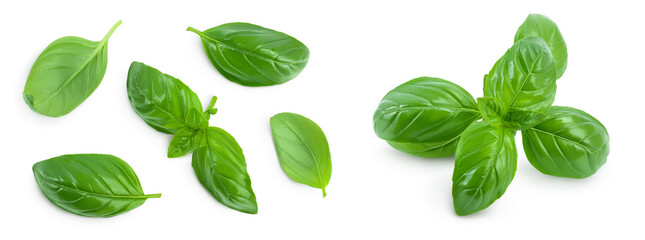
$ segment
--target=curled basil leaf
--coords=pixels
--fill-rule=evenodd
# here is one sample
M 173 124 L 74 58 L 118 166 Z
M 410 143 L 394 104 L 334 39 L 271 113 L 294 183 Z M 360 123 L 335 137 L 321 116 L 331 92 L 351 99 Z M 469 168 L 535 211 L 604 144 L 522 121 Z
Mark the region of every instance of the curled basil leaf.
M 508 113 L 506 112 L 507 108 L 501 100 L 494 98 L 483 97 L 481 98 L 477 98 L 477 102 L 479 110 L 483 117 L 485 121 L 489 123 L 492 127 L 503 127 L 504 123 L 504 119 Z
M 557 25 L 550 19 L 544 15 L 536 14 L 530 14 L 516 32 L 515 38 L 515 42 L 530 36 L 537 36 L 544 40 L 548 46 L 554 59 L 557 74 L 556 79 L 560 78 L 566 70 L 568 56 L 566 43 L 563 38 Z
M 549 49 L 545 42 L 541 39 L 537 37 L 526 37 L 515 43 L 495 64 L 487 76 L 484 82 L 484 96 L 498 99 L 502 101 L 507 109 L 504 111 L 509 114 L 520 111 L 530 111 L 540 113 L 546 113 L 552 104 L 555 98 L 556 88 L 555 67 L 553 58 Z M 523 126 L 538 123 L 536 122 L 521 122 L 516 124 Z M 534 118 L 524 118 L 527 120 L 534 120 Z M 514 120 L 521 119 L 516 117 Z
M 595 118 L 583 111 L 574 108 L 554 106 L 540 123 L 533 127 L 522 131 L 523 146 L 529 162 L 542 173 L 555 176 L 573 178 L 584 178 L 593 175 L 606 162 L 609 151 L 609 136 L 605 127 Z
M 109 31 L 101 41 L 91 41 L 83 38 L 70 36 L 60 38 L 51 43 L 38 57 L 32 67 L 25 86 L 23 94 L 24 100 L 31 109 L 41 114 L 52 117 L 59 117 L 67 114 L 76 108 L 94 92 L 101 82 L 107 67 L 107 46 L 108 40 L 112 34 L 121 23 L 119 20 Z
M 305 117 L 294 113 L 280 113 L 273 116 L 270 120 L 270 122 L 274 143 L 280 164 L 285 173 L 293 180 L 299 183 L 305 184 L 315 188 L 321 188 L 323 197 L 327 196 L 325 188 L 328 184 L 330 180 L 332 171 L 331 157 L 329 145 L 323 131 L 316 123 Z
M 505 128 L 494 128 L 483 121 L 472 124 L 464 131 L 457 147 L 455 159 L 455 166 L 452 178 L 452 192 L 454 207 L 457 214 L 461 216 L 470 214 L 484 209 L 491 205 L 495 200 L 502 196 L 514 177 L 517 165 L 517 152 L 515 144 L 513 131 Z
M 244 156 L 241 148 L 233 137 L 228 133 L 222 129 L 215 127 L 209 127 L 205 130 L 205 134 L 202 144 L 193 152 L 192 165 L 196 175 L 200 183 L 220 202 L 226 206 L 241 212 L 253 214 L 257 213 L 258 209 L 256 198 L 251 186 L 251 181 L 247 172 L 247 168 Z
M 481 118 L 474 98 L 466 90 L 451 82 L 439 78 L 421 77 L 404 83 L 387 93 L 381 101 L 373 117 L 374 129 L 378 137 L 387 141 L 392 146 L 399 150 L 415 155 L 429 158 L 453 156 L 460 135 L 470 124 Z
M 194 32 L 200 36 L 206 53 L 214 67 L 226 78 L 241 85 L 250 86 L 266 86 L 284 83 L 296 77 L 306 66 L 309 56 L 309 50 L 305 45 L 296 39 L 284 33 L 247 23 L 236 22 L 224 24 L 207 30 L 203 32 L 191 27 L 187 30 Z
M 124 213 L 140 206 L 149 198 L 159 198 L 162 194 L 144 194 L 137 176 L 130 166 L 124 161 L 112 155 L 96 154 L 75 154 L 71 155 L 64 155 L 39 162 L 33 165 L 34 177 L 43 194 L 55 205 L 66 211 L 82 216 L 93 217 L 111 217 Z
M 132 62 L 128 73 L 127 86 L 128 96 L 131 104 L 137 114 L 150 126 L 156 130 L 165 133 L 173 134 L 186 126 L 186 119 L 190 109 L 193 108 L 201 111 L 202 107 L 201 103 L 197 95 L 188 87 L 179 80 L 169 75 L 165 74 L 154 68 L 139 62 Z
M 170 143 L 168 150 L 167 156 L 170 158 L 175 158 L 180 157 L 193 152 L 201 143 L 205 133 L 205 131 L 201 130 L 197 130 L 190 128 L 186 127 L 181 129 L 175 133 Z

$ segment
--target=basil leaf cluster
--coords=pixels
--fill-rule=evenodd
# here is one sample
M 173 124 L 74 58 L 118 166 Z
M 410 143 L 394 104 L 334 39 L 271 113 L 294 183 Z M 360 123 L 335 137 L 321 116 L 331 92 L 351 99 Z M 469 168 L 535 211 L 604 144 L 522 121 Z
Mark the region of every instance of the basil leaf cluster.
M 373 117 L 374 129 L 378 137 L 385 140 L 396 149 L 417 156 L 433 158 L 455 155 L 455 164 L 452 179 L 452 193 L 455 212 L 459 215 L 467 215 L 485 209 L 504 194 L 515 175 L 517 164 L 517 152 L 514 138 L 517 131 L 521 131 L 524 150 L 529 162 L 542 173 L 559 177 L 584 178 L 593 175 L 606 162 L 609 151 L 609 135 L 602 123 L 583 111 L 569 107 L 552 106 L 557 89 L 556 82 L 564 73 L 567 65 L 567 46 L 556 24 L 546 16 L 531 13 L 517 31 L 514 43 L 494 65 L 483 81 L 484 96 L 476 99 L 458 85 L 442 79 L 425 77 L 410 80 L 387 93 L 380 103 Z
M 144 194 L 138 178 L 134 171 L 126 162 L 115 156 L 103 154 L 71 154 L 56 157 L 33 164 L 33 173 L 36 181 L 43 194 L 55 205 L 66 211 L 82 216 L 93 217 L 111 217 L 124 213 L 140 206 L 149 198 L 159 198 L 162 194 Z
M 156 130 L 165 133 L 174 134 L 169 146 L 167 155 L 171 158 L 180 157 L 192 152 L 192 165 L 199 182 L 220 202 L 228 207 L 241 212 L 255 214 L 258 209 L 255 195 L 253 191 L 244 156 L 241 148 L 234 138 L 223 129 L 209 126 L 210 116 L 216 114 L 218 109 L 214 108 L 217 98 L 213 97 L 206 110 L 202 112 L 202 105 L 198 97 L 191 89 L 178 79 L 140 62 L 133 62 L 130 67 L 127 80 L 127 90 L 130 103 L 137 114 L 150 126 Z

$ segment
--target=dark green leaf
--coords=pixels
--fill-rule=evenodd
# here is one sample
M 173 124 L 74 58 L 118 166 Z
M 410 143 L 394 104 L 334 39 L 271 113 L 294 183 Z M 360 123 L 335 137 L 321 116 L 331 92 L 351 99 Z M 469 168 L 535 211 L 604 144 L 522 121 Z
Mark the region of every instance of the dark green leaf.
M 149 198 L 159 198 L 162 194 L 144 194 L 137 176 L 130 166 L 122 160 L 112 155 L 94 154 L 76 154 L 74 155 L 64 155 L 36 163 L 33 167 L 33 172 L 37 183 L 43 193 L 52 203 L 66 211 L 83 216 L 94 217 L 110 217 L 124 213 L 140 206 Z
M 128 96 L 131 104 L 136 112 L 148 125 L 161 132 L 173 134 L 186 126 L 185 120 L 191 108 L 201 111 L 202 107 L 201 103 L 197 95 L 188 87 L 179 80 L 156 69 L 139 62 L 133 62 L 130 67 L 128 74 L 127 85 Z
M 439 78 L 421 77 L 409 81 L 388 92 L 381 101 L 373 117 L 374 129 L 378 137 L 382 138 L 395 148 L 408 153 L 424 157 L 445 157 L 454 154 L 454 149 L 461 133 L 473 122 L 481 118 L 474 98 L 466 90 L 451 82 Z
M 519 28 L 515 36 L 515 42 L 516 42 L 526 37 L 535 36 L 542 38 L 548 46 L 554 59 L 557 74 L 556 79 L 560 78 L 566 70 L 568 56 L 566 43 L 563 38 L 556 24 L 546 16 L 538 14 L 530 14 Z
M 584 178 L 592 175 L 606 162 L 609 151 L 609 136 L 607 130 L 597 119 L 582 111 L 574 108 L 554 106 L 539 124 L 522 132 L 523 145 L 527 158 L 533 166 L 543 173 L 555 176 L 574 178 Z
M 258 209 L 255 195 L 251 186 L 251 182 L 242 150 L 234 138 L 224 130 L 216 127 L 208 127 L 202 144 L 193 153 L 192 166 L 199 181 L 217 200 L 226 206 L 241 212 L 255 214 Z
M 500 99 L 505 105 L 509 114 L 516 111 L 533 111 L 541 113 L 546 113 L 553 102 L 555 98 L 556 89 L 555 66 L 550 50 L 544 41 L 537 37 L 527 37 L 516 42 L 494 66 L 489 73 L 484 83 L 484 96 Z
M 227 79 L 245 86 L 266 86 L 284 83 L 296 77 L 304 68 L 308 61 L 309 51 L 305 45 L 296 39 L 284 33 L 247 23 L 227 23 L 202 32 L 191 27 L 187 30 L 197 33 L 201 38 L 207 55 L 216 69 Z
M 297 114 L 289 113 L 281 113 L 273 116 L 270 120 L 271 127 L 274 143 L 280 164 L 285 173 L 294 181 L 314 187 L 322 189 L 323 197 L 326 196 L 325 188 L 330 181 L 332 170 L 330 150 L 327 140 L 322 130 L 316 123 L 305 117 Z
M 455 159 L 455 167 L 452 178 L 453 184 L 452 189 L 453 201 L 455 210 L 458 215 L 467 215 L 484 209 L 491 205 L 495 200 L 502 196 L 513 179 L 517 165 L 517 154 L 513 132 L 505 128 L 494 128 L 484 121 L 472 124 L 464 131 L 457 147 Z
M 32 67 L 23 92 L 24 99 L 30 108 L 41 114 L 52 117 L 57 117 L 65 115 L 72 111 L 88 98 L 100 84 L 106 71 L 107 63 L 107 44 L 109 38 L 122 21 L 118 21 L 101 41 L 92 41 L 82 38 L 69 36 L 58 39 L 51 43 L 39 56 Z
M 175 133 L 170 143 L 168 150 L 167 156 L 170 158 L 175 158 L 183 156 L 194 151 L 200 145 L 205 134 L 205 130 L 198 130 L 186 127 L 181 129 Z

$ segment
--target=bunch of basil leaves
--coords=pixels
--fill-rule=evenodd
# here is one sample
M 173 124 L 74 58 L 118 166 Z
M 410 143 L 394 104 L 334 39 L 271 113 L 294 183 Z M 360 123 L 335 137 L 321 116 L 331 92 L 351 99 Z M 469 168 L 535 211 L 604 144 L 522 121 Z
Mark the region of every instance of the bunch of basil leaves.
M 484 79 L 484 97 L 475 99 L 466 90 L 451 82 L 438 78 L 422 77 L 406 82 L 387 93 L 380 103 L 373 117 L 374 128 L 377 136 L 385 140 L 394 148 L 413 155 L 430 158 L 448 157 L 455 154 L 455 166 L 452 179 L 452 193 L 455 212 L 459 215 L 466 215 L 485 209 L 503 195 L 515 175 L 517 164 L 517 152 L 515 142 L 516 131 L 521 131 L 525 153 L 530 163 L 542 173 L 560 177 L 585 178 L 595 173 L 606 161 L 609 151 L 609 137 L 606 128 L 592 116 L 576 108 L 552 106 L 556 92 L 556 80 L 562 76 L 566 68 L 568 55 L 566 44 L 556 24 L 544 15 L 530 14 L 518 29 L 513 46 L 496 62 Z

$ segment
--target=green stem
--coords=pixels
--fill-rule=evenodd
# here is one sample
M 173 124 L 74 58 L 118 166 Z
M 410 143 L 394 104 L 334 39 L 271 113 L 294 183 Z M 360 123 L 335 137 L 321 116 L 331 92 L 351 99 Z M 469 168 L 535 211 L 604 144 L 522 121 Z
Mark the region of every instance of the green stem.
M 217 97 L 215 96 L 213 96 L 210 101 L 209 106 L 208 104 L 207 110 L 210 109 L 212 109 L 216 103 L 217 99 Z
M 144 195 L 145 197 L 150 198 L 159 198 L 161 197 L 161 193 L 157 193 L 159 194 L 148 194 Z
M 324 196 L 325 198 L 327 194 L 325 188 L 325 187 L 322 187 L 323 198 Z
M 104 38 L 103 38 L 102 42 L 104 42 L 108 40 L 111 36 L 118 26 L 120 26 L 122 22 L 121 20 L 120 20 L 116 22 L 113 26 L 108 32 Z
M 188 27 L 187 30 L 188 31 L 194 32 L 195 33 L 201 36 L 205 36 L 204 33 L 192 27 Z

